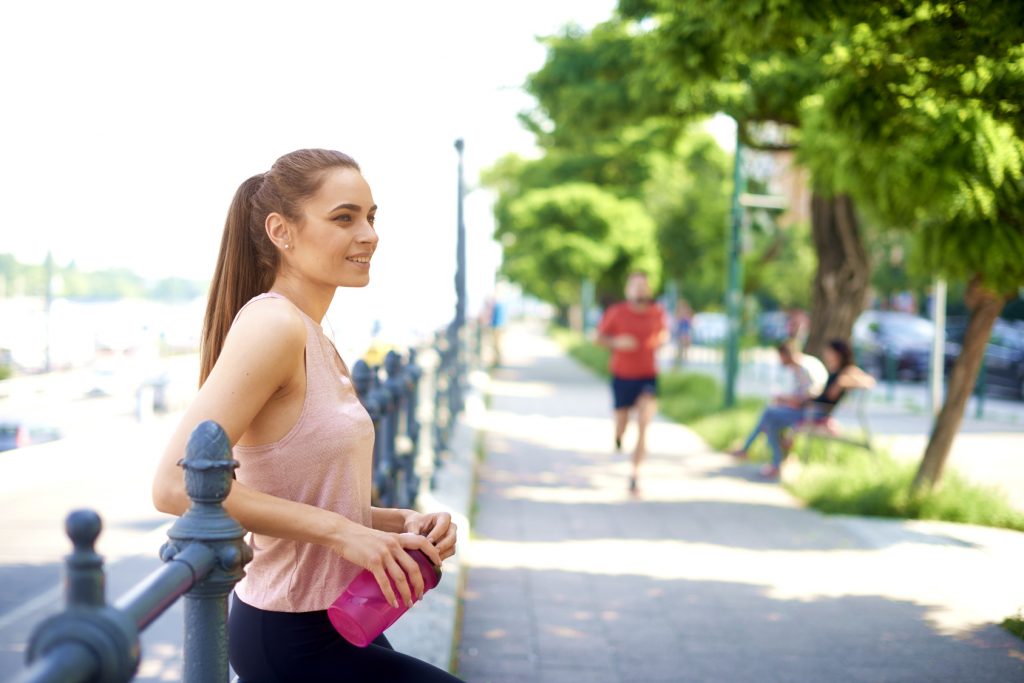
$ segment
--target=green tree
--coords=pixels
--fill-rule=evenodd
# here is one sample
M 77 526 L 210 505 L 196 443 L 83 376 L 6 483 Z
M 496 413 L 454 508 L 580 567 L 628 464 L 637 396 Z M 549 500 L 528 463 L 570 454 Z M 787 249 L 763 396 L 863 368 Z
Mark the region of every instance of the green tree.
M 673 0 L 621 0 L 618 17 L 585 34 L 571 30 L 547 40 L 548 58 L 543 68 L 528 81 L 528 88 L 538 99 L 539 107 L 531 116 L 537 128 L 554 137 L 605 139 L 627 125 L 649 120 L 682 122 L 724 111 L 738 121 L 740 138 L 747 147 L 771 150 L 791 150 L 798 144 L 802 101 L 822 87 L 825 79 L 821 59 L 830 47 L 826 37 L 806 30 L 809 24 L 802 16 L 813 8 L 800 1 L 721 0 L 715 3 L 680 3 Z M 812 351 L 830 336 L 849 336 L 852 324 L 866 303 L 869 267 L 857 213 L 850 198 L 815 185 L 811 229 L 818 258 L 813 288 L 813 324 L 809 344 Z
M 592 184 L 577 183 L 560 185 L 546 189 L 533 189 L 517 195 L 503 205 L 496 236 L 504 246 L 503 273 L 531 294 L 565 309 L 579 301 L 582 280 L 589 279 L 596 283 L 598 295 L 603 298 L 619 297 L 622 283 L 630 270 L 645 270 L 656 284 L 660 278 L 660 265 L 655 246 L 654 225 L 641 204 L 634 200 L 622 199 Z
M 1019 91 L 1024 82 L 1024 3 L 992 0 L 967 3 L 888 1 L 861 4 L 843 21 L 831 20 L 833 46 L 822 62 L 830 78 L 828 85 L 804 103 L 804 158 L 819 179 L 856 197 L 886 224 L 914 230 L 924 263 L 933 271 L 968 283 L 964 299 L 970 315 L 961 353 L 950 376 L 946 400 L 938 416 L 914 484 L 928 487 L 939 481 L 980 367 L 991 329 L 1005 303 L 1024 282 L 1024 122 Z
M 720 304 L 724 296 L 726 251 L 722 239 L 728 216 L 731 185 L 731 161 L 711 136 L 694 128 L 681 135 L 675 145 L 653 153 L 649 161 L 650 175 L 642 190 L 643 201 L 657 227 L 657 241 L 665 279 L 674 279 L 679 285 L 682 296 L 697 310 Z

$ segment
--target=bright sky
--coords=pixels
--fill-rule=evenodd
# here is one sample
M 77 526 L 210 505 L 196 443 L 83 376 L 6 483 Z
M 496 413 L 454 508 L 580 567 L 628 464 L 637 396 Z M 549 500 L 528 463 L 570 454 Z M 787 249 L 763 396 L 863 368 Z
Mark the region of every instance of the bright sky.
M 62 265 L 73 259 L 85 270 L 124 265 L 147 277 L 208 278 L 213 268 L 227 206 L 237 185 L 249 175 L 266 170 L 277 156 L 300 147 L 330 147 L 351 153 L 361 164 L 379 205 L 378 226 L 381 242 L 369 290 L 358 295 L 362 306 L 450 317 L 453 304 L 457 156 L 452 141 L 464 137 L 467 182 L 475 183 L 480 170 L 508 151 L 530 154 L 533 142 L 514 116 L 532 103 L 521 87 L 526 75 L 543 64 L 545 52 L 534 36 L 552 34 L 570 20 L 587 27 L 610 16 L 615 0 L 521 0 L 517 2 L 269 2 L 237 1 L 156 3 L 66 0 L 4 3 L 0 8 L 0 90 L 2 98 L 0 193 L 6 209 L 0 249 L 28 262 L 42 262 L 48 248 Z M 487 193 L 479 191 L 467 196 L 471 287 L 477 300 L 487 293 L 500 252 L 490 239 L 493 226 Z

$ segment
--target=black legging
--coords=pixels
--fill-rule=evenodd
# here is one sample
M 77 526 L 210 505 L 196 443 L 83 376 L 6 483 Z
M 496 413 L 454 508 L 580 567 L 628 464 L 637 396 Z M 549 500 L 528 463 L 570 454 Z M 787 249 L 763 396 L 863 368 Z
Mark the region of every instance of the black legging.
M 229 619 L 229 654 L 231 666 L 239 677 L 239 683 L 385 683 L 459 683 L 459 679 L 427 663 L 394 650 L 383 634 L 365 649 L 354 646 L 342 638 L 332 626 L 325 611 L 294 613 L 267 611 L 250 606 L 233 595 Z

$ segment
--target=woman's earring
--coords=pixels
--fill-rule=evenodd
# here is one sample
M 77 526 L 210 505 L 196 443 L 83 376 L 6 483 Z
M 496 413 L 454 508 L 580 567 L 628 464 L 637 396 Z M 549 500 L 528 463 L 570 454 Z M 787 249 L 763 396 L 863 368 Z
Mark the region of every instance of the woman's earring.
M 284 249 L 289 249 L 289 245 L 287 244 L 285 244 L 284 247 Z

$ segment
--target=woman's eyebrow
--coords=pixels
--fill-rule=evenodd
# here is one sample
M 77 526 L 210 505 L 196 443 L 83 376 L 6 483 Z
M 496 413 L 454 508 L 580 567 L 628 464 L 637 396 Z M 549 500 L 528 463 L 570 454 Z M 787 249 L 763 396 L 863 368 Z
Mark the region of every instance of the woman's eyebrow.
M 361 206 L 357 204 L 347 203 L 342 203 L 332 209 L 331 212 L 337 211 L 341 209 L 345 209 L 356 212 L 361 211 Z M 375 203 L 369 210 L 369 212 L 373 212 L 378 208 Z

